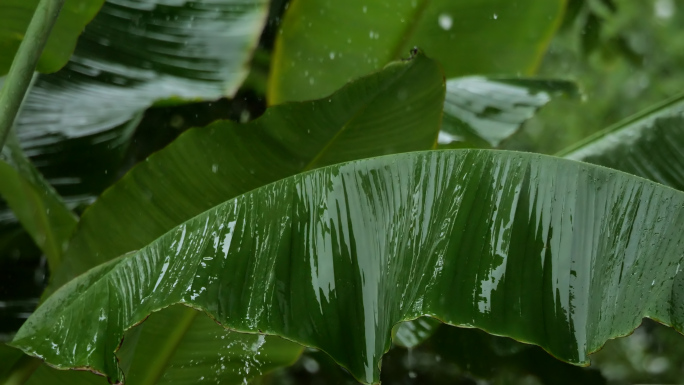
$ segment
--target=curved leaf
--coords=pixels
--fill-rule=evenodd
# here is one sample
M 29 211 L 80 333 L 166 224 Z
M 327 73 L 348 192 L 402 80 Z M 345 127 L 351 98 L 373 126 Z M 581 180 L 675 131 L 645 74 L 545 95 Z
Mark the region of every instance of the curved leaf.
M 501 73 L 530 74 L 536 66 L 560 20 L 565 3 L 561 0 L 534 1 L 526 0 L 512 2 L 500 0 L 397 0 L 390 2 L 371 0 L 328 1 L 324 0 L 295 0 L 290 3 L 275 44 L 268 90 L 269 104 L 276 104 L 286 101 L 314 99 L 330 93 L 350 80 L 382 67 L 386 63 L 404 56 L 416 45 L 443 64 L 447 78 L 472 74 Z
M 480 76 L 472 76 L 447 80 L 443 123 L 439 138 L 440 145 L 446 145 L 456 142 L 464 142 L 477 147 L 497 147 L 502 141 L 515 133 L 523 123 L 532 117 L 534 113 L 550 101 L 552 97 L 561 95 L 576 96 L 579 92 L 575 83 L 567 81 L 524 78 L 488 78 Z
M 358 80 L 326 98 L 311 102 L 287 104 L 271 108 L 260 118 L 247 124 L 220 121 L 203 128 L 189 130 L 170 145 L 135 168 L 105 193 L 84 214 L 66 253 L 64 268 L 55 275 L 53 284 L 58 286 L 90 268 L 124 253 L 141 248 L 177 225 L 225 200 L 272 182 L 310 169 L 349 160 L 400 152 L 429 149 L 435 144 L 440 122 L 444 93 L 444 79 L 437 63 L 419 54 L 414 60 L 393 63 L 380 72 Z
M 156 310 L 179 302 L 205 311 L 223 325 L 238 331 L 273 334 L 324 350 L 363 382 L 378 382 L 379 358 L 389 348 L 391 327 L 400 321 L 428 314 L 452 325 L 474 327 L 540 346 L 563 360 L 586 365 L 588 354 L 598 349 L 607 339 L 628 334 L 647 316 L 668 324 L 682 323 L 679 304 L 670 301 L 679 287 L 672 284 L 681 266 L 684 193 L 640 178 L 598 166 L 539 155 L 499 151 L 465 150 L 401 154 L 332 166 L 287 178 L 227 201 L 182 224 L 139 251 L 105 263 L 70 282 L 46 301 L 21 328 L 11 344 L 60 368 L 87 367 L 119 380 L 123 379 L 113 352 L 124 332 Z
M 614 125 L 561 152 L 560 155 L 567 158 L 605 166 L 633 174 L 670 186 L 679 190 L 684 190 L 684 96 L 678 95 L 638 114 Z
M 65 65 L 74 49 L 78 37 L 86 25 L 96 14 L 105 0 L 67 0 L 62 8 L 60 15 L 53 29 L 39 61 L 37 70 L 44 73 L 55 72 Z M 40 0 L 3 0 L 0 4 L 0 76 L 5 75 L 8 71 L 17 50 L 22 40 L 39 1 Z
M 210 100 L 233 95 L 247 76 L 247 65 L 256 46 L 267 16 L 268 1 L 215 0 L 185 1 L 146 0 L 134 1 L 109 0 L 83 33 L 71 59 L 64 69 L 54 74 L 39 76 L 27 98 L 16 126 L 18 136 L 28 156 L 35 158 L 39 169 L 48 164 L 59 170 L 54 177 L 61 183 L 60 190 L 71 190 L 70 195 L 84 195 L 79 186 L 95 182 L 106 187 L 112 180 L 113 169 L 102 163 L 103 158 L 115 157 L 127 145 L 142 111 L 159 102 L 172 102 Z M 64 160 L 60 155 L 65 147 L 71 147 L 79 141 L 102 148 L 79 153 L 84 159 L 75 165 Z
M 391 64 L 381 72 L 354 82 L 329 97 L 318 101 L 283 105 L 271 108 L 261 118 L 244 125 L 225 121 L 189 131 L 172 144 L 132 170 L 85 212 L 65 258 L 65 265 L 53 276 L 53 286 L 58 286 L 99 263 L 148 244 L 175 226 L 218 203 L 260 186 L 305 170 L 340 161 L 394 152 L 427 149 L 434 145 L 439 128 L 444 94 L 444 80 L 439 65 L 419 54 L 413 60 Z M 199 335 L 206 344 L 192 357 L 179 346 L 161 349 L 157 355 L 139 353 L 134 360 L 132 382 L 154 378 L 184 366 L 187 371 L 189 360 L 200 361 L 198 355 L 209 365 L 223 365 L 214 354 L 224 348 L 220 341 L 207 334 L 204 317 L 198 317 L 189 324 L 179 324 L 177 319 L 194 318 L 197 313 L 186 308 L 181 315 L 164 311 L 159 313 L 158 322 L 170 334 L 187 341 L 186 335 Z M 271 341 L 269 336 L 267 345 L 280 346 L 281 364 L 294 359 L 299 353 L 298 348 Z M 160 347 L 159 335 L 146 335 L 147 330 L 159 330 L 161 326 L 143 329 L 138 346 Z M 267 349 L 263 355 L 274 356 L 276 351 Z M 179 357 L 185 357 L 185 363 L 173 364 Z M 168 363 L 156 363 L 163 356 L 167 357 Z M 233 333 L 232 340 L 246 337 Z M 172 212 L 168 210 L 169 205 L 176 206 Z M 180 376 L 172 375 L 177 382 Z
M 0 153 L 0 194 L 7 202 L 24 227 L 32 237 L 36 244 L 45 254 L 51 269 L 55 269 L 61 261 L 62 254 L 77 222 L 77 218 L 66 206 L 60 197 L 28 160 L 23 153 L 12 131 L 6 144 Z

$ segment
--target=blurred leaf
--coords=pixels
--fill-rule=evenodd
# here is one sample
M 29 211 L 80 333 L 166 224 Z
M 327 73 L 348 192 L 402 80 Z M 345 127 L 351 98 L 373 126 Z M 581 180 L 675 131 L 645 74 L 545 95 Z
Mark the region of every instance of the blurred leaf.
M 94 17 L 101 7 L 105 0 L 67 0 L 61 10 L 59 18 L 52 31 L 38 64 L 38 71 L 45 73 L 55 72 L 65 65 L 73 51 L 78 37 L 88 22 Z M 29 23 L 40 0 L 3 0 L 0 4 L 0 41 L 0 76 L 5 75 L 9 69 L 15 54 L 23 38 Z
M 570 81 L 523 78 L 487 78 L 479 76 L 466 77 L 447 80 L 442 129 L 439 138 L 439 145 L 448 145 L 454 142 L 461 142 L 472 147 L 497 147 L 501 141 L 509 137 L 519 130 L 522 124 L 533 116 L 537 110 L 549 102 L 553 97 L 562 95 L 574 97 L 580 94 L 576 84 Z
M 435 319 L 427 317 L 422 317 L 415 320 L 407 321 L 395 325 L 392 330 L 392 339 L 394 344 L 402 347 L 411 348 L 419 345 L 432 336 L 441 323 L 441 322 Z
M 109 0 L 80 37 L 75 51 L 66 67 L 55 74 L 39 76 L 27 99 L 17 123 L 17 132 L 23 148 L 50 182 L 54 182 L 64 196 L 77 198 L 83 202 L 98 194 L 114 180 L 124 151 L 143 111 L 158 102 L 173 103 L 216 99 L 234 94 L 247 75 L 247 65 L 256 46 L 267 15 L 268 1 L 213 0 L 185 1 L 141 0 L 137 1 Z
M 592 12 L 588 12 L 581 33 L 581 37 L 582 49 L 585 56 L 587 56 L 594 52 L 601 44 L 601 37 L 602 21 L 597 15 Z
M 429 314 L 453 325 L 473 327 L 538 345 L 563 360 L 581 365 L 609 339 L 628 334 L 647 316 L 669 325 L 683 321 L 679 303 L 671 302 L 680 287 L 673 284 L 683 257 L 681 251 L 684 222 L 684 193 L 640 178 L 598 166 L 535 154 L 479 150 L 408 153 L 336 165 L 287 178 L 226 201 L 175 228 L 137 252 L 107 262 L 76 278 L 48 299 L 19 330 L 12 344 L 61 368 L 88 366 L 117 380 L 122 379 L 113 350 L 125 332 L 156 310 L 178 302 L 204 310 L 224 326 L 240 331 L 273 334 L 325 351 L 365 383 L 379 381 L 378 361 L 389 346 L 391 327 L 398 322 Z
M 275 104 L 295 100 L 306 100 L 325 96 L 350 80 L 380 68 L 388 62 L 408 55 L 415 45 L 443 64 L 447 78 L 472 74 L 505 73 L 529 74 L 534 71 L 552 35 L 560 22 L 565 2 L 560 0 L 535 1 L 471 0 L 451 1 L 399 0 L 390 2 L 361 0 L 338 1 L 318 0 L 293 0 L 287 11 L 275 45 L 268 94 L 269 104 Z
M 126 384 L 165 384 L 174 385 L 207 383 L 216 384 L 243 384 L 251 379 L 276 368 L 293 364 L 299 356 L 302 349 L 301 345 L 276 337 L 270 336 L 232 332 L 223 328 L 210 318 L 202 315 L 198 311 L 182 306 L 174 306 L 159 313 L 152 314 L 141 326 L 142 331 L 135 348 L 134 357 L 131 368 L 126 377 Z M 188 330 L 180 333 L 176 326 L 183 322 Z M 177 320 L 177 323 L 169 323 L 170 319 Z
M 523 344 L 508 338 L 493 336 L 477 329 L 468 329 L 448 327 L 440 327 L 427 345 L 441 357 L 441 361 L 434 365 L 446 365 L 453 362 L 461 369 L 477 378 L 487 380 L 491 383 L 521 384 L 528 383 L 521 380 L 526 376 L 533 376 L 537 381 L 532 383 L 548 385 L 605 385 L 606 381 L 598 370 L 579 367 L 564 363 L 551 356 L 538 347 Z M 518 381 L 500 381 L 507 378 L 514 378 Z
M 36 244 L 45 254 L 51 269 L 56 269 L 61 262 L 62 254 L 77 223 L 77 218 L 66 206 L 61 198 L 24 155 L 13 133 L 10 133 L 7 143 L 0 154 L 0 194 L 8 203 L 24 228 L 29 232 Z
M 601 165 L 643 177 L 679 190 L 684 190 L 684 95 L 678 95 L 622 121 L 559 153 L 566 158 Z

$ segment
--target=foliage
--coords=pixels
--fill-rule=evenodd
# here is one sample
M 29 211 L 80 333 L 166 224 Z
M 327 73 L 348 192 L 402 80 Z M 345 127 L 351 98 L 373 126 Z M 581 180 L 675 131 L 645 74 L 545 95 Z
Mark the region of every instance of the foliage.
M 671 0 L 647 2 L 600 0 L 339 2 L 202 0 L 185 2 L 108 0 L 102 4 L 68 0 L 37 68 L 54 74 L 38 76 L 0 158 L 0 192 L 12 212 L 0 206 L 0 271 L 8 276 L 0 290 L 0 337 L 54 367 L 91 370 L 128 384 L 237 383 L 269 384 L 378 382 L 389 383 L 531 383 L 604 384 L 611 380 L 677 381 L 678 338 L 670 337 L 683 323 L 681 258 L 683 102 L 676 45 L 682 15 Z M 0 384 L 105 384 L 105 379 L 86 372 L 56 370 L 6 344 L 0 345 Z M 10 64 L 36 2 L 0 3 L 0 71 Z M 610 342 L 594 357 L 599 370 L 580 368 L 558 360 L 582 364 L 609 339 L 630 334 L 646 316 L 674 327 L 667 330 L 648 322 L 631 337 Z M 599 129 L 667 96 L 672 97 L 597 133 Z M 480 148 L 520 149 L 557 155 L 552 157 Z M 663 72 L 674 80 L 657 82 Z M 528 78 L 538 69 L 545 78 Z

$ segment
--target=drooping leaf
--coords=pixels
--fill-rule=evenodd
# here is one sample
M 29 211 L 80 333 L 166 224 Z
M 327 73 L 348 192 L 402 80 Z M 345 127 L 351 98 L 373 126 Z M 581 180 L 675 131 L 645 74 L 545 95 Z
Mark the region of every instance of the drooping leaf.
M 275 44 L 268 92 L 269 104 L 277 104 L 286 101 L 315 99 L 327 95 L 350 80 L 382 67 L 388 62 L 407 56 L 410 49 L 417 46 L 443 64 L 447 78 L 472 74 L 509 73 L 530 74 L 536 66 L 562 16 L 565 1 L 557 0 L 540 1 L 464 0 L 459 1 L 441 0 L 400 0 L 394 1 L 362 0 L 338 1 L 316 0 L 311 1 L 295 0 L 290 3 Z
M 476 147 L 497 147 L 502 141 L 515 133 L 539 109 L 549 102 L 555 96 L 576 96 L 579 92 L 575 83 L 567 81 L 524 78 L 488 78 L 479 76 L 449 79 L 446 84 L 446 94 L 442 127 L 439 138 L 440 145 L 448 145 L 456 142 L 461 145 L 468 145 Z
M 191 130 L 179 138 L 171 145 L 135 168 L 117 183 L 84 213 L 81 224 L 71 242 L 64 267 L 57 272 L 53 283 L 58 286 L 99 263 L 144 246 L 182 222 L 221 202 L 268 183 L 306 170 L 341 161 L 404 151 L 428 149 L 435 144 L 440 126 L 441 108 L 444 98 L 444 79 L 438 64 L 422 55 L 417 55 L 413 60 L 391 64 L 381 72 L 356 81 L 327 98 L 311 102 L 286 104 L 269 109 L 263 117 L 244 125 L 226 121 Z M 170 376 L 176 381 L 185 377 L 191 362 L 205 362 L 208 367 L 222 364 L 212 352 L 222 351 L 224 342 L 206 334 L 206 322 L 191 309 L 185 309 L 182 316 L 164 311 L 157 318 L 165 333 L 189 341 L 184 335 L 203 336 L 204 347 L 193 356 L 179 346 L 161 349 L 156 355 L 140 352 L 134 359 L 132 380 Z M 296 358 L 300 350 L 271 340 L 269 335 L 266 345 L 276 347 L 262 354 L 272 357 L 281 352 L 278 361 L 281 365 Z M 147 335 L 147 331 L 161 330 L 161 326 L 144 329 L 139 338 L 138 346 L 153 348 L 160 346 L 160 334 Z M 188 325 L 178 324 L 178 318 L 189 317 L 194 320 Z M 157 362 L 160 356 L 168 357 L 166 364 Z M 232 333 L 234 339 L 246 337 Z M 172 358 L 182 363 L 173 365 Z M 270 370 L 267 365 L 259 370 Z
M 44 73 L 55 72 L 65 65 L 74 49 L 78 37 L 86 25 L 96 14 L 105 0 L 67 0 L 62 8 L 60 15 L 52 31 L 38 64 L 37 70 Z M 3 0 L 0 4 L 0 76 L 5 75 L 9 69 L 15 54 L 22 40 L 39 1 L 40 0 Z
M 38 247 L 45 253 L 51 269 L 55 269 L 59 266 L 63 252 L 77 222 L 76 216 L 72 213 L 52 187 L 33 166 L 23 153 L 14 134 L 10 133 L 7 143 L 0 154 L 0 196 L 5 199 L 23 226 L 29 233 Z
M 139 251 L 107 262 L 70 282 L 48 299 L 21 328 L 11 344 L 60 368 L 87 367 L 119 380 L 123 378 L 113 352 L 124 332 L 154 311 L 179 302 L 205 311 L 224 326 L 239 331 L 273 334 L 324 350 L 362 382 L 377 382 L 379 358 L 389 347 L 391 329 L 397 322 L 428 314 L 452 325 L 473 327 L 538 345 L 567 362 L 581 364 L 608 339 L 628 334 L 647 316 L 669 325 L 682 323 L 681 304 L 672 301 L 682 288 L 673 281 L 681 269 L 684 193 L 628 174 L 593 165 L 535 154 L 479 150 L 415 152 L 330 166 L 288 178 L 231 199 L 178 226 Z
M 563 157 L 609 167 L 643 177 L 679 190 L 684 190 L 684 96 L 678 95 L 614 125 L 559 153 Z
M 384 70 L 353 82 L 329 97 L 312 102 L 292 103 L 271 108 L 260 118 L 247 124 L 222 121 L 188 131 L 169 146 L 136 167 L 105 193 L 85 212 L 67 251 L 65 266 L 54 278 L 54 284 L 58 286 L 90 268 L 127 252 L 143 247 L 175 226 L 223 201 L 277 180 L 314 168 L 345 161 L 393 153 L 430 149 L 436 142 L 444 97 L 444 79 L 438 64 L 421 54 L 411 60 L 390 64 Z

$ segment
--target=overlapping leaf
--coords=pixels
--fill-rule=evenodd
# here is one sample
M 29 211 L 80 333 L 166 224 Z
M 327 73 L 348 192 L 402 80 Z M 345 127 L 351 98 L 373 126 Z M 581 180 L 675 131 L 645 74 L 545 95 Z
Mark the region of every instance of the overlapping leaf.
M 108 260 L 128 251 L 142 247 L 180 223 L 221 202 L 257 187 L 302 171 L 341 161 L 390 153 L 431 148 L 436 143 L 444 97 L 444 79 L 438 64 L 419 54 L 411 61 L 393 63 L 380 72 L 354 82 L 327 98 L 313 102 L 286 104 L 269 109 L 263 117 L 244 125 L 226 121 L 191 130 L 170 145 L 134 169 L 100 198 L 84 215 L 67 253 L 65 267 L 58 271 L 54 284 L 59 285 L 100 262 Z M 200 369 L 210 368 L 212 373 L 225 364 L 217 354 L 224 351 L 227 341 L 214 338 L 216 331 L 207 327 L 206 319 L 193 310 L 182 308 L 172 312 L 164 311 L 155 316 L 157 327 L 144 327 L 135 345 L 141 350 L 136 354 L 130 378 L 132 384 L 147 383 L 166 378 L 194 383 L 202 376 L 188 377 L 188 373 L 198 374 Z M 220 371 L 222 381 L 228 382 L 232 376 L 249 377 L 270 369 L 265 360 L 270 359 L 280 365 L 291 362 L 299 353 L 299 345 L 284 342 L 269 336 L 261 352 L 260 365 L 253 364 L 252 372 Z M 236 345 L 252 344 L 254 337 L 231 333 L 227 338 Z M 176 336 L 181 345 L 166 346 L 168 335 Z M 204 381 L 215 381 L 214 377 L 206 374 Z M 195 341 L 204 341 L 199 350 Z M 152 355 L 144 349 L 157 349 Z
M 38 64 L 38 71 L 45 73 L 55 72 L 65 65 L 74 49 L 78 37 L 86 25 L 95 15 L 103 4 L 104 0 L 67 0 L 54 27 Z M 17 50 L 22 40 L 39 1 L 40 0 L 3 0 L 0 4 L 0 77 L 7 73 Z
M 121 380 L 113 350 L 125 330 L 143 320 L 149 313 L 177 302 L 202 309 L 225 326 L 237 330 L 283 336 L 303 344 L 323 349 L 363 382 L 378 381 L 378 361 L 389 346 L 390 329 L 396 322 L 428 314 L 450 324 L 472 327 L 536 344 L 568 362 L 582 363 L 608 339 L 627 334 L 646 316 L 677 326 L 682 322 L 681 306 L 675 301 L 681 288 L 673 283 L 681 270 L 684 194 L 653 182 L 601 167 L 540 155 L 494 151 L 461 150 L 402 154 L 336 165 L 291 177 L 229 200 L 180 225 L 141 250 L 106 263 L 67 284 L 38 309 L 18 333 L 12 344 L 59 367 L 87 367 Z
M 267 16 L 268 1 L 212 0 L 171 2 L 158 0 L 127 1 L 109 0 L 83 33 L 71 59 L 64 69 L 54 74 L 39 76 L 26 101 L 22 112 L 17 121 L 18 136 L 27 155 L 35 159 L 37 167 L 67 196 L 80 197 L 82 201 L 98 194 L 113 181 L 125 149 L 142 111 L 160 101 L 172 102 L 210 100 L 233 95 L 246 77 L 252 52 L 256 46 Z M 70 149 L 69 160 L 60 156 L 66 147 Z
M 42 177 L 24 155 L 13 133 L 11 133 L 8 142 L 2 149 L 0 156 L 0 196 L 6 200 L 23 226 L 30 234 L 35 242 L 45 254 L 51 267 L 56 268 L 61 261 L 62 254 L 71 235 L 77 223 L 77 219 L 54 190 Z
M 496 147 L 505 139 L 512 135 L 529 119 L 554 96 L 576 96 L 579 92 L 575 84 L 568 81 L 525 78 L 488 78 L 480 76 L 471 76 L 447 80 L 443 123 L 438 142 L 442 145 L 455 144 L 472 147 Z
M 276 104 L 287 101 L 318 98 L 330 93 L 350 80 L 382 67 L 390 61 L 405 57 L 415 45 L 443 64 L 447 78 L 475 74 L 530 74 L 534 69 L 559 22 L 565 4 L 562 0 L 504 2 L 496 0 L 463 0 L 459 1 L 439 0 L 399 0 L 390 2 L 374 0 L 353 0 L 342 2 L 322 0 L 305 1 L 295 0 L 290 3 L 275 45 L 268 91 L 269 103 Z
M 135 168 L 104 194 L 85 212 L 66 253 L 66 266 L 54 277 L 57 286 L 98 264 L 144 246 L 175 226 L 221 202 L 268 183 L 314 168 L 345 161 L 393 153 L 429 149 L 436 143 L 444 97 L 444 79 L 438 64 L 422 55 L 417 55 L 413 60 L 393 63 L 383 70 L 352 83 L 326 98 L 311 102 L 293 103 L 271 108 L 261 118 L 244 125 L 228 121 L 220 121 L 205 127 L 190 130 L 169 146 Z
M 684 97 L 679 95 L 608 128 L 560 153 L 560 155 L 567 158 L 601 165 L 630 173 L 667 185 L 680 190 L 684 190 Z

